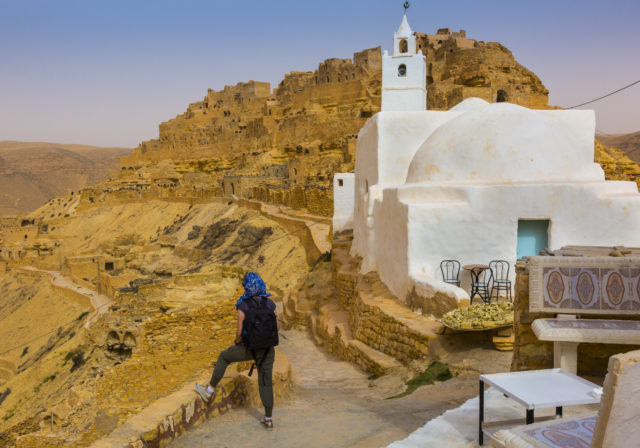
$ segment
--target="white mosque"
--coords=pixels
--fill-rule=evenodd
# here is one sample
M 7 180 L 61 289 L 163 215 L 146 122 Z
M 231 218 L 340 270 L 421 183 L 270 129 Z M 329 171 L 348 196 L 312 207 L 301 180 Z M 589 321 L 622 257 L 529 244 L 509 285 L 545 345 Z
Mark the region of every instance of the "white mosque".
M 355 173 L 336 174 L 334 180 L 334 231 L 353 229 L 352 253 L 362 257 L 362 272 L 376 270 L 383 281 L 396 296 L 404 298 L 414 289 L 436 301 L 446 297 L 451 303 L 468 300 L 468 279 L 463 276 L 461 288 L 443 282 L 439 265 L 443 259 L 458 259 L 462 265 L 488 262 L 495 259 L 508 260 L 512 267 L 519 257 L 535 255 L 543 248 L 557 249 L 566 245 L 610 246 L 615 245 L 640 246 L 640 195 L 634 182 L 605 181 L 602 169 L 594 161 L 595 114 L 590 110 L 532 110 L 509 103 L 489 103 L 477 98 L 467 99 L 448 111 L 426 111 L 426 63 L 421 51 L 416 52 L 415 37 L 405 17 L 394 37 L 393 56 L 383 55 L 382 110 L 367 122 L 358 134 Z

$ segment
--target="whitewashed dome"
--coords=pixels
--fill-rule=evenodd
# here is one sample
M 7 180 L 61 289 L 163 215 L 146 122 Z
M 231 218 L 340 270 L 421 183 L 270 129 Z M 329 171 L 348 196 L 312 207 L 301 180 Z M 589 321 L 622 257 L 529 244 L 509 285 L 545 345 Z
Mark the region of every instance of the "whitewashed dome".
M 477 98 L 470 98 L 450 110 L 462 113 L 436 129 L 419 148 L 410 165 L 406 183 L 432 182 L 445 183 L 508 183 L 586 181 L 602 179 L 602 171 L 593 161 L 593 141 L 577 136 L 568 123 L 552 119 L 548 114 L 508 103 L 488 103 Z

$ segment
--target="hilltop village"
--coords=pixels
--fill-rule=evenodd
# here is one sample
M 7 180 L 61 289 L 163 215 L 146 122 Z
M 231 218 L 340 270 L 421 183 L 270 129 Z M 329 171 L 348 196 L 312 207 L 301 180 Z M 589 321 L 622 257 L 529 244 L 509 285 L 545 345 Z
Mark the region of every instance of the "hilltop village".
M 257 385 L 240 365 L 213 406 L 207 407 L 189 391 L 190 384 L 210 368 L 216 354 L 232 342 L 235 330 L 233 303 L 241 291 L 242 275 L 248 271 L 260 271 L 279 307 L 285 328 L 309 331 L 317 345 L 366 372 L 372 389 L 385 398 L 407 392 L 407 381 L 424 371 L 435 361 L 446 363 L 452 376 L 552 366 L 553 344 L 534 338 L 529 311 L 528 271 L 521 265 L 514 280 L 515 334 L 504 329 L 472 335 L 448 332 L 439 318 L 463 303 L 428 306 L 422 293 L 395 287 L 391 270 L 377 272 L 360 233 L 352 248 L 355 227 L 336 228 L 334 189 L 342 179 L 336 173 L 354 173 L 360 129 L 381 110 L 383 99 L 383 54 L 380 47 L 356 52 L 351 59 L 327 59 L 313 72 L 289 72 L 276 88 L 265 82 L 251 81 L 208 92 L 202 101 L 190 104 L 185 112 L 159 126 L 159 138 L 141 143 L 105 181 L 52 200 L 28 215 L 0 219 L 0 284 L 6 296 L 0 307 L 0 340 L 9 341 L 0 351 L 0 445 L 22 447 L 161 447 L 203 421 L 236 407 L 255 404 Z M 444 27 L 433 34 L 411 33 L 411 48 L 401 52 L 425 57 L 426 108 L 446 114 L 458 105 L 503 103 L 543 111 L 551 118 L 557 112 L 548 103 L 548 91 L 535 74 L 518 63 L 509 50 L 499 43 L 478 41 Z M 594 143 L 594 159 L 581 160 L 587 166 L 601 167 L 607 180 L 640 181 L 640 167 L 618 150 Z M 578 371 L 604 376 L 607 358 L 620 347 L 602 344 L 592 351 L 579 353 Z M 279 352 L 275 370 L 276 397 L 285 401 L 295 384 L 288 357 Z M 612 245 L 603 255 L 629 255 L 632 250 Z M 355 209 L 362 229 L 367 222 L 363 209 Z

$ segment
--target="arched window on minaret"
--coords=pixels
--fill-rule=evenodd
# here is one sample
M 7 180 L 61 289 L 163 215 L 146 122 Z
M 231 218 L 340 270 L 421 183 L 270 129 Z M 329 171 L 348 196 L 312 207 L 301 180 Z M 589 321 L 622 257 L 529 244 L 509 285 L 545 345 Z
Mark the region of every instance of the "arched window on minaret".
M 399 43 L 399 52 L 402 53 L 407 53 L 408 51 L 408 43 L 407 39 L 401 39 Z
M 398 68 L 398 77 L 406 77 L 407 72 L 406 70 L 406 66 L 405 64 L 401 64 Z

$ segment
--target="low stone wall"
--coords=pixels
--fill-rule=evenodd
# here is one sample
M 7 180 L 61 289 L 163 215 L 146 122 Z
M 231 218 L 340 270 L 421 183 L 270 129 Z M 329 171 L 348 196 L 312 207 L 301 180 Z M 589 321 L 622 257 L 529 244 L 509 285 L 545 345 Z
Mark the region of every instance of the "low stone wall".
M 354 296 L 357 282 L 357 274 L 346 267 L 338 271 L 333 276 L 335 291 L 335 295 L 341 306 L 346 308 L 350 306 Z
M 329 352 L 335 355 L 339 358 L 353 363 L 365 371 L 378 377 L 386 374 L 393 368 L 400 367 L 400 363 L 394 359 L 379 352 L 360 341 L 351 337 L 351 332 L 346 322 L 335 322 L 327 309 L 321 309 L 319 314 L 311 316 L 311 328 L 315 338 L 319 338 L 327 348 Z
M 434 332 L 426 330 L 421 332 L 411 328 L 408 324 L 393 316 L 391 312 L 383 309 L 384 304 L 377 304 L 376 299 L 368 298 L 365 292 L 358 293 L 350 311 L 350 325 L 355 337 L 367 345 L 406 364 L 415 359 L 420 359 L 429 355 L 429 341 L 434 338 Z
M 219 385 L 214 401 L 207 405 L 193 391 L 193 384 L 189 383 L 176 392 L 155 402 L 137 415 L 131 418 L 107 437 L 93 443 L 90 448 L 152 448 L 165 446 L 191 428 L 200 424 L 208 419 L 225 413 L 234 407 L 251 406 L 261 406 L 259 397 L 257 381 L 258 374 L 248 377 L 249 363 L 240 363 L 229 367 L 226 375 Z M 273 387 L 276 400 L 285 399 L 289 395 L 291 388 L 291 368 L 288 359 L 277 349 L 273 372 Z M 198 380 L 202 384 L 207 384 L 209 371 Z M 242 372 L 233 374 L 234 368 Z
M 329 217 L 333 215 L 333 190 L 330 188 L 322 188 L 306 186 L 302 187 L 299 186 L 291 189 L 287 189 L 280 187 L 271 188 L 264 186 L 252 188 L 252 194 L 254 198 L 267 203 L 282 205 L 298 210 L 303 209 L 307 209 L 309 213 Z

